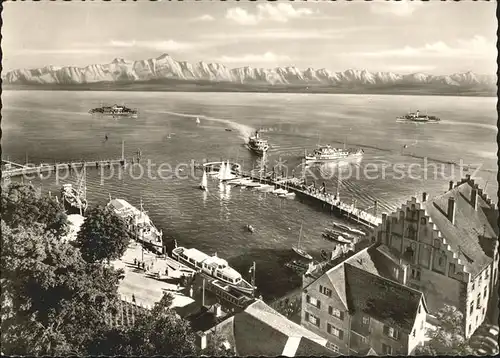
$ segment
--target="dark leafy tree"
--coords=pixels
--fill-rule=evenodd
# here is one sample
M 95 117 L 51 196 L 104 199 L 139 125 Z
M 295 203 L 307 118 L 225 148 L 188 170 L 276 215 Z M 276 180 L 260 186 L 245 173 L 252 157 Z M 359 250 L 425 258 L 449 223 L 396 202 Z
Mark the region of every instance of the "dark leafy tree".
M 56 199 L 41 195 L 39 191 L 32 185 L 27 185 L 19 183 L 12 183 L 2 189 L 1 198 L 1 217 L 10 228 L 14 228 L 23 227 L 27 228 L 37 224 L 41 224 L 45 232 L 53 234 L 56 238 L 60 238 L 67 234 L 69 228 L 68 224 L 67 217 L 62 206 Z
M 90 355 L 138 355 L 149 356 L 153 355 L 172 356 L 183 356 L 196 354 L 195 337 L 190 327 L 188 322 L 179 317 L 170 307 L 173 297 L 167 293 L 163 297 L 159 303 L 150 311 L 144 311 L 136 317 L 135 324 L 131 327 L 126 328 L 120 327 L 109 330 L 98 332 L 95 339 L 91 341 L 88 351 Z
M 453 306 L 446 305 L 436 314 L 436 318 L 440 321 L 440 325 L 434 329 L 427 332 L 428 339 L 430 338 L 424 345 L 417 348 L 416 354 L 421 355 L 429 355 L 433 356 L 440 355 L 460 355 L 458 356 L 474 355 L 474 351 L 468 344 L 468 342 L 465 338 L 463 327 L 463 313 Z
M 218 357 L 224 357 L 235 356 L 235 352 L 231 348 L 227 348 L 224 344 L 226 340 L 224 336 L 217 331 L 212 331 L 207 340 L 207 347 L 199 352 L 200 355 Z
M 87 211 L 86 218 L 80 229 L 77 236 L 76 243 L 80 250 L 84 259 L 89 262 L 101 262 L 104 260 L 111 260 L 120 258 L 125 252 L 130 241 L 131 237 L 126 223 L 112 212 L 109 208 L 104 207 L 93 207 Z
M 44 231 L 43 225 L 35 225 L 31 228 L 19 227 L 11 230 L 2 220 L 2 247 L 0 259 L 1 279 L 1 336 L 2 350 L 3 354 L 41 355 L 84 354 L 87 342 L 93 335 L 95 330 L 105 326 L 105 315 L 117 300 L 117 288 L 120 273 L 102 265 L 90 264 L 83 260 L 77 248 L 59 240 Z

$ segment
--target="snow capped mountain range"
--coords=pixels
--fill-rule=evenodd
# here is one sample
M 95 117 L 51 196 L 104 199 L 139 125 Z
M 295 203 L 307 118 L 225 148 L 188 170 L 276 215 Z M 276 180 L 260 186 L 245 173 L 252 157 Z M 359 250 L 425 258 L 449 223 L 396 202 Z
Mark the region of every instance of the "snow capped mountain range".
M 326 69 L 318 69 L 308 68 L 303 71 L 295 67 L 279 67 L 271 69 L 255 68 L 249 66 L 231 69 L 222 64 L 200 62 L 193 64 L 183 61 L 176 61 L 166 53 L 156 58 L 137 61 L 128 61 L 121 58 L 114 59 L 111 63 L 89 65 L 85 67 L 66 66 L 62 67 L 50 66 L 34 69 L 19 69 L 8 72 L 2 77 L 5 84 L 34 85 L 42 85 L 46 84 L 57 85 L 85 84 L 103 82 L 112 82 L 116 83 L 170 79 L 193 81 L 201 80 L 206 81 L 242 84 L 277 85 L 302 85 L 311 86 L 319 84 L 335 87 L 366 87 L 398 85 L 410 86 L 415 85 L 421 86 L 434 84 L 455 87 L 472 87 L 479 86 L 493 89 L 496 85 L 496 76 L 478 75 L 471 72 L 442 76 L 437 76 L 420 73 L 404 75 L 387 72 L 372 72 L 350 69 L 343 72 L 333 72 Z

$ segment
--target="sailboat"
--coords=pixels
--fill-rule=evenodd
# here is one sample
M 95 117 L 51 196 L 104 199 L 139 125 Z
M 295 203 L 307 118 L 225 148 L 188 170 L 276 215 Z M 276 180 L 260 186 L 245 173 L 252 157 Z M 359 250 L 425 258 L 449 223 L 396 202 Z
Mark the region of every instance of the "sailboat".
M 208 183 L 207 178 L 207 174 L 205 170 L 203 172 L 202 180 L 200 184 L 200 189 L 206 191 L 208 191 L 207 187 Z
M 298 244 L 297 246 L 292 246 L 292 250 L 299 255 L 307 259 L 312 260 L 312 257 L 304 250 L 300 248 L 300 243 L 302 231 L 302 225 L 301 225 Z
M 198 116 L 196 119 L 196 124 L 199 125 L 200 124 L 200 120 Z
M 220 167 L 219 170 L 219 176 L 218 174 L 219 180 L 221 180 L 222 181 L 226 179 L 226 166 L 224 162 L 222 162 Z
M 65 210 L 68 215 L 73 214 L 79 214 L 83 216 L 88 204 L 86 196 L 86 169 L 84 165 L 83 172 L 78 182 L 78 188 L 76 189 L 70 184 L 63 184 L 61 191 L 61 197 Z

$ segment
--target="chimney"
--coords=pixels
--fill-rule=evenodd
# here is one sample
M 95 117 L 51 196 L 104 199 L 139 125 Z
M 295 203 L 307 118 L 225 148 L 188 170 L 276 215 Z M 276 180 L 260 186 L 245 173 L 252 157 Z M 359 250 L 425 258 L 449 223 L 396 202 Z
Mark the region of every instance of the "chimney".
M 204 350 L 207 346 L 207 339 L 206 334 L 202 331 L 198 331 L 196 336 L 198 345 L 201 350 Z
M 424 192 L 422 194 L 422 202 L 426 202 L 427 198 L 427 194 L 428 193 Z
M 450 181 L 449 184 L 449 190 L 452 190 L 453 188 L 453 181 Z
M 400 282 L 402 285 L 406 285 L 407 281 L 408 266 L 406 265 L 401 265 L 400 268 Z
M 471 195 L 471 199 L 470 199 L 472 207 L 475 209 L 473 210 L 477 210 L 477 206 L 478 190 L 476 188 L 472 188 Z
M 222 315 L 222 309 L 220 304 L 216 303 L 214 306 L 214 313 L 217 318 L 221 317 Z
M 455 199 L 452 197 L 451 196 L 448 200 L 448 205 L 447 216 L 451 223 L 454 224 L 455 224 Z

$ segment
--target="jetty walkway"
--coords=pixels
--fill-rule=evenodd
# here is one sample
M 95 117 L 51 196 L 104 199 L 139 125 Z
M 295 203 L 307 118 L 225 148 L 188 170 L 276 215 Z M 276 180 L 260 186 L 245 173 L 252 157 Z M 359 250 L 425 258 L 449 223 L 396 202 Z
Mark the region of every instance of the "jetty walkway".
M 80 161 L 63 163 L 45 164 L 47 163 L 33 166 L 24 165 L 4 160 L 2 160 L 2 165 L 3 169 L 1 175 L 1 179 L 25 175 L 38 174 L 55 171 L 88 167 L 92 167 L 96 168 L 116 166 L 116 165 L 125 166 L 126 162 L 124 158 L 119 159 L 114 159 L 90 161 Z
M 310 199 L 318 204 L 323 208 L 337 215 L 370 228 L 378 226 L 383 220 L 376 216 L 377 210 L 377 201 L 374 202 L 373 210 L 374 214 L 367 212 L 355 207 L 354 203 L 348 204 L 338 199 L 336 195 L 327 192 L 323 189 L 317 188 L 312 185 L 306 186 L 303 180 L 296 178 L 273 177 L 272 175 L 266 174 L 265 177 L 261 177 L 252 172 L 243 172 L 242 177 L 248 178 L 258 182 L 270 185 L 293 192 L 298 196 L 305 199 Z

